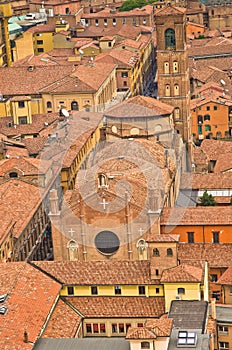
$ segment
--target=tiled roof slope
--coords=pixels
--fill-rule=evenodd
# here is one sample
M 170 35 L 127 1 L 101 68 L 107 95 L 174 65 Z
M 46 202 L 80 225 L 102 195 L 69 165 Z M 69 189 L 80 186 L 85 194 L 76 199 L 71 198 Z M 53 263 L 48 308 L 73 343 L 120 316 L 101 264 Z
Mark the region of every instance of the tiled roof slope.
M 187 207 L 165 208 L 163 209 L 161 217 L 161 225 L 171 226 L 182 225 L 232 225 L 232 206 L 209 207 L 203 206 L 199 206 L 197 207 Z
M 178 266 L 171 268 L 168 269 L 163 271 L 161 279 L 161 283 L 167 283 L 186 282 L 201 282 L 202 278 L 202 269 L 194 266 L 186 265 L 178 265 Z
M 79 261 L 72 262 L 50 261 L 38 261 L 34 262 L 35 265 L 64 284 L 73 285 L 108 285 L 129 284 L 136 285 L 151 284 L 152 282 L 150 278 L 150 265 L 149 261 L 115 261 L 112 260 L 108 261 L 100 261 L 78 262 Z
M 103 317 L 107 318 L 120 317 L 139 317 L 143 318 L 150 317 L 158 317 L 165 312 L 164 307 L 164 297 L 119 297 L 109 297 L 99 296 L 95 297 L 91 296 L 92 297 L 68 297 L 64 299 L 68 302 L 86 318 L 98 317 L 99 318 Z
M 169 337 L 171 332 L 172 326 L 172 321 L 174 320 L 164 317 L 167 315 L 165 315 L 158 319 L 149 319 L 147 320 L 145 325 L 146 327 L 147 328 L 151 330 L 155 333 L 157 337 Z
M 187 173 L 182 175 L 181 180 L 181 188 L 184 189 L 198 189 L 202 190 L 219 189 L 228 189 L 232 188 L 232 175 L 229 171 L 228 173 L 197 173 L 189 174 Z M 220 168 L 218 166 L 216 170 Z M 219 165 L 220 167 L 220 162 Z
M 227 285 L 232 285 L 232 266 L 229 266 L 228 268 L 222 275 L 217 282 L 218 284 Z
M 18 169 L 26 175 L 38 175 L 42 173 L 44 174 L 49 168 L 50 166 L 50 162 L 48 161 L 44 161 L 43 163 L 43 167 L 40 167 L 40 159 L 32 158 L 20 157 L 22 158 L 13 158 L 0 160 L 0 176 L 2 176 L 7 172 L 8 172 L 12 169 Z
M 210 160 L 217 160 L 221 153 L 222 154 L 232 153 L 232 143 L 230 142 L 220 140 L 216 140 L 204 139 L 201 144 L 200 148 L 204 151 Z
M 31 218 L 37 207 L 41 201 L 41 197 L 39 189 L 35 186 L 17 179 L 12 179 L 5 182 L 0 185 L 0 220 L 1 224 L 0 229 L 0 241 L 1 241 L 10 228 L 13 225 L 13 233 L 14 237 L 18 237 L 26 226 Z
M 23 350 L 32 349 L 35 342 L 39 336 L 42 328 L 58 295 L 61 285 L 56 282 L 28 264 L 29 263 L 22 262 L 12 263 L 1 263 L 0 274 L 0 294 L 8 293 L 8 297 L 4 304 L 8 309 L 7 313 L 4 315 L 0 315 L 0 348 L 6 350 Z M 28 332 L 28 340 L 32 343 L 24 343 L 24 331 Z
M 231 263 L 232 259 L 232 244 L 219 244 L 209 243 L 205 244 L 201 243 L 190 244 L 182 243 L 178 243 L 178 258 L 181 264 L 184 263 L 191 264 L 198 261 L 201 262 L 208 261 L 210 267 L 229 267 Z
M 156 234 L 148 233 L 146 237 L 146 241 L 149 242 L 163 243 L 164 242 L 172 242 L 176 243 L 180 241 L 179 240 L 180 235 L 176 234 Z
M 64 300 L 60 299 L 59 300 L 47 325 L 45 330 L 42 335 L 43 338 L 74 338 L 76 334 L 76 332 L 80 324 L 82 319 L 70 306 L 66 304 Z
M 147 329 L 148 328 L 142 327 L 130 327 L 127 333 L 126 338 L 127 339 L 144 339 L 142 340 L 149 339 L 155 339 L 157 338 L 156 334 Z

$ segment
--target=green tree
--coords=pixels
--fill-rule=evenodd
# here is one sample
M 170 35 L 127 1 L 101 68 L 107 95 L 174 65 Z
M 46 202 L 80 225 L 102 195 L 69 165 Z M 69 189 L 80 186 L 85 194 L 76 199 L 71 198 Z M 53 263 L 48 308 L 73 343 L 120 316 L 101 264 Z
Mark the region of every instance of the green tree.
M 200 199 L 202 207 L 203 206 L 216 206 L 217 204 L 217 203 L 215 199 L 212 195 L 213 194 L 208 194 L 207 190 L 205 190 L 202 197 Z
M 149 0 L 126 0 L 119 9 L 120 12 L 125 11 L 129 11 L 135 8 L 140 8 L 149 4 L 151 4 L 155 1 Z

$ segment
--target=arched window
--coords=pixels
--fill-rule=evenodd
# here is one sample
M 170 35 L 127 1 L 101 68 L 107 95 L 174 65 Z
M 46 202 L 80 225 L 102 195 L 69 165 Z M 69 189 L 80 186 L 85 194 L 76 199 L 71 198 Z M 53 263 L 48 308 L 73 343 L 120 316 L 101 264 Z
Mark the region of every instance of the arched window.
M 47 101 L 47 108 L 52 108 L 52 102 L 51 101 Z
M 155 126 L 155 133 L 159 133 L 162 132 L 162 125 L 158 124 L 156 125 Z
M 211 131 L 211 126 L 209 125 L 205 125 L 205 131 Z
M 177 294 L 185 294 L 185 288 L 178 288 L 177 292 L 179 293 Z
M 67 246 L 69 253 L 69 260 L 72 261 L 77 261 L 78 259 L 78 243 L 74 240 L 70 240 L 67 245 Z
M 168 83 L 165 87 L 165 96 L 168 97 L 170 96 L 170 86 Z
M 179 86 L 180 85 L 176 84 L 174 86 L 174 96 L 179 96 Z
M 176 73 L 178 72 L 178 63 L 179 62 L 175 61 L 173 63 L 173 72 Z
M 99 174 L 98 179 L 98 187 L 100 188 L 104 187 L 108 187 L 107 182 L 107 178 L 105 174 Z
M 167 251 L 167 256 L 173 256 L 173 250 L 170 248 L 168 248 Z
M 169 62 L 165 62 L 164 65 L 164 74 L 169 74 Z
M 150 349 L 150 343 L 146 341 L 142 341 L 144 342 L 141 342 L 141 349 Z
M 198 124 L 201 124 L 203 122 L 203 118 L 202 115 L 198 115 L 197 119 L 198 117 Z
M 78 112 L 79 108 L 78 103 L 76 101 L 72 101 L 71 106 L 71 110 L 77 110 Z
M 18 178 L 18 173 L 16 172 L 10 172 L 9 175 L 10 178 Z
M 177 106 L 174 110 L 174 119 L 179 119 L 180 117 L 180 110 Z
M 204 115 L 204 121 L 205 121 L 209 120 L 210 122 L 210 116 L 211 115 L 208 114 Z
M 153 251 L 153 256 L 157 256 L 156 257 L 160 256 L 159 250 L 156 248 L 154 248 Z
M 165 46 L 166 50 L 168 48 L 173 48 L 174 50 L 176 43 L 175 37 L 175 33 L 174 29 L 170 28 L 168 28 L 165 32 Z

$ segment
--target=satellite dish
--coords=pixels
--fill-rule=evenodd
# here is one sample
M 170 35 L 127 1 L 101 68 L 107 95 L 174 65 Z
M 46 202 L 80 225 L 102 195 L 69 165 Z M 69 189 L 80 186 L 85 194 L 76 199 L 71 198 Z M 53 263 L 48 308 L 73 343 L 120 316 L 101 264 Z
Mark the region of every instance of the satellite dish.
M 61 109 L 61 113 L 66 117 L 69 117 L 69 112 L 65 109 Z
M 225 85 L 226 84 L 224 80 L 222 78 L 220 81 L 222 85 Z

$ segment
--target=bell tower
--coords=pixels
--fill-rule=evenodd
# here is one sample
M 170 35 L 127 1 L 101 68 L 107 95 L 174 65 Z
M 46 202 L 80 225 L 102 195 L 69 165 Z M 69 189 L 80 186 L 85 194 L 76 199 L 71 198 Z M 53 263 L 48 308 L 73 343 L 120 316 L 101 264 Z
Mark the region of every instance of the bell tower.
M 155 12 L 157 40 L 157 53 L 158 87 L 158 99 L 162 102 L 166 103 L 174 107 L 174 116 L 175 128 L 180 135 L 182 135 L 184 142 L 190 141 L 191 133 L 190 108 L 190 86 L 188 62 L 188 53 L 186 39 L 186 9 L 169 5 Z

